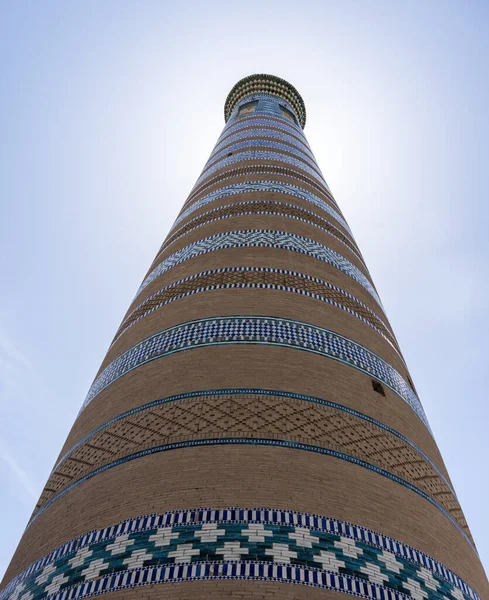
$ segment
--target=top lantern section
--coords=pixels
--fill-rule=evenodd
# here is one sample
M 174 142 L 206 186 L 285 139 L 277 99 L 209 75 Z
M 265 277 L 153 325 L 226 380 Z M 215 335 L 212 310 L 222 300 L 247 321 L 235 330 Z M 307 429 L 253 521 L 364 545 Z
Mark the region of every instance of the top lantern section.
M 245 111 L 254 112 L 254 107 L 261 98 L 265 95 L 275 96 L 276 98 L 284 101 L 283 106 L 276 105 L 275 110 L 281 110 L 283 116 L 297 122 L 303 129 L 306 121 L 306 114 L 305 103 L 296 88 L 286 81 L 276 76 L 264 74 L 255 74 L 246 77 L 237 82 L 230 92 L 225 103 L 224 114 L 226 123 L 231 117 L 239 116 Z M 294 114 L 289 116 L 287 113 L 291 109 Z M 235 111 L 238 107 L 239 103 L 238 115 L 234 115 Z M 249 102 L 241 102 L 246 99 Z

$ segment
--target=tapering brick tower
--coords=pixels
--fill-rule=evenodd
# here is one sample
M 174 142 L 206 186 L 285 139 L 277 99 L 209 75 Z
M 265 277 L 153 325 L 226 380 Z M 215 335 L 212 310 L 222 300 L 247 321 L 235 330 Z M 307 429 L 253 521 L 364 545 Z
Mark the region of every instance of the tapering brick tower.
M 225 127 L 203 171 L 148 272 L 118 330 L 47 483 L 8 570 L 0 600 L 79 599 L 109 592 L 113 598 L 148 599 L 254 598 L 341 599 L 338 593 L 376 600 L 474 600 L 489 595 L 488 584 L 463 515 L 397 343 L 359 249 L 321 173 L 303 133 L 306 116 L 303 100 L 292 85 L 271 75 L 252 75 L 235 84 L 225 104 Z

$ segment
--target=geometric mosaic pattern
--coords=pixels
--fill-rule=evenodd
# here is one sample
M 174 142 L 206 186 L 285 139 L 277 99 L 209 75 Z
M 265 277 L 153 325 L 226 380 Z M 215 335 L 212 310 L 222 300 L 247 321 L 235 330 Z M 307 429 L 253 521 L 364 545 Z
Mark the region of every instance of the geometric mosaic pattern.
M 317 193 L 325 195 L 327 201 L 339 211 L 338 205 L 331 195 L 326 194 L 325 188 L 303 173 L 298 170 L 292 168 L 275 165 L 268 165 L 255 163 L 242 166 L 235 166 L 207 179 L 193 191 L 184 204 L 183 209 L 195 202 L 196 197 L 200 197 L 207 189 L 215 187 L 219 183 L 226 181 L 232 178 L 242 177 L 257 176 L 267 175 L 268 179 L 272 176 L 277 176 L 293 178 L 295 185 L 304 183 L 315 189 Z M 273 182 L 278 184 L 278 181 Z
M 425 498 L 429 496 L 437 507 L 447 514 L 470 536 L 464 516 L 451 486 L 442 473 L 422 451 L 397 432 L 346 408 L 314 398 L 262 390 L 223 389 L 181 394 L 147 403 L 114 418 L 86 436 L 67 452 L 53 470 L 36 506 L 36 511 L 48 504 L 72 483 L 79 482 L 94 472 L 102 472 L 101 468 L 150 448 L 160 447 L 169 443 L 200 439 L 247 437 L 292 440 L 335 450 L 342 453 L 341 458 L 347 455 L 361 460 L 360 467 L 366 463 L 379 468 L 384 476 L 388 473 L 396 477 L 395 482 L 412 484 L 410 489 Z
M 194 187 L 198 186 L 203 180 L 216 171 L 236 162 L 247 161 L 265 160 L 281 162 L 293 165 L 308 173 L 322 184 L 326 185 L 322 175 L 302 161 L 283 153 L 263 150 L 250 150 L 222 159 L 217 163 L 210 167 L 205 167 L 200 177 L 198 178 Z
M 249 200 L 244 202 L 221 206 L 201 214 L 184 224 L 171 235 L 169 235 L 161 247 L 159 252 L 184 234 L 194 230 L 198 226 L 212 222 L 219 219 L 237 216 L 244 216 L 257 214 L 278 216 L 292 218 L 315 226 L 333 236 L 346 246 L 364 263 L 363 259 L 360 255 L 358 250 L 348 236 L 332 224 L 315 213 L 295 205 L 278 202 Z
M 277 139 L 297 147 L 301 149 L 303 153 L 305 153 L 312 158 L 315 157 L 306 145 L 295 137 L 282 132 L 271 129 L 255 129 L 251 131 L 242 131 L 230 136 L 218 144 L 217 144 L 212 153 L 211 157 L 228 145 L 241 140 L 250 138 L 267 139 Z
M 92 531 L 68 542 L 34 563 L 12 581 L 0 594 L 0 600 L 73 600 L 119 589 L 170 582 L 209 579 L 269 580 L 314 586 L 372 600 L 481 600 L 476 592 L 450 569 L 422 552 L 382 534 L 351 523 L 317 515 L 270 508 L 229 508 L 217 510 L 202 508 L 148 515 L 126 520 L 103 529 Z
M 329 264 L 352 278 L 358 283 L 382 306 L 378 294 L 368 279 L 357 267 L 336 251 L 312 239 L 282 231 L 261 229 L 256 230 L 238 230 L 220 233 L 194 242 L 169 255 L 155 267 L 142 283 L 136 294 L 136 297 L 154 280 L 175 266 L 202 254 L 229 248 L 250 247 L 265 247 L 282 249 L 308 255 L 318 260 Z
M 281 150 L 295 155 L 305 162 L 309 164 L 313 169 L 318 170 L 319 168 L 314 158 L 310 157 L 310 154 L 303 151 L 296 146 L 293 146 L 279 142 L 258 138 L 260 139 L 254 139 L 235 142 L 223 149 L 212 154 L 207 163 L 208 167 L 217 160 L 226 156 L 230 153 L 245 148 L 261 147 L 270 148 Z
M 219 142 L 233 132 L 244 129 L 252 128 L 258 126 L 262 126 L 271 127 L 282 130 L 304 141 L 304 143 L 308 145 L 308 143 L 302 131 L 289 121 L 283 120 L 284 119 L 277 120 L 274 118 L 261 117 L 259 118 L 251 116 L 252 117 L 242 117 L 237 121 L 229 122 L 224 128 L 219 138 Z
M 182 213 L 176 220 L 172 227 L 171 231 L 183 220 L 187 218 L 191 213 L 210 203 L 225 197 L 232 196 L 236 194 L 246 193 L 261 192 L 265 194 L 272 193 L 281 193 L 300 198 L 320 208 L 326 212 L 338 222 L 351 234 L 351 232 L 345 220 L 331 207 L 323 200 L 309 191 L 289 183 L 269 180 L 259 180 L 242 183 L 237 183 L 224 187 L 220 188 L 201 198 L 185 210 Z
M 394 368 L 374 353 L 353 341 L 324 328 L 298 321 L 270 317 L 248 316 L 232 316 L 230 317 L 215 317 L 187 322 L 159 332 L 133 346 L 109 364 L 94 381 L 82 406 L 81 411 L 101 392 L 122 376 L 146 363 L 178 352 L 206 346 L 244 344 L 278 346 L 310 352 L 324 356 L 351 366 L 377 379 L 391 389 L 410 406 L 429 429 L 428 421 L 418 398 L 412 388 Z
M 121 324 L 112 342 L 111 347 L 128 328 L 148 315 L 172 302 L 194 294 L 223 289 L 244 288 L 282 291 L 304 295 L 325 302 L 343 310 L 370 326 L 385 339 L 402 359 L 394 335 L 386 324 L 366 305 L 347 292 L 323 280 L 293 271 L 263 267 L 231 267 L 204 271 L 174 282 L 154 293 L 133 309 Z
M 129 410 L 114 417 L 85 436 L 63 455 L 53 469 L 53 474 L 67 458 L 88 440 L 102 432 L 108 427 L 118 422 L 147 409 L 157 410 L 159 406 L 184 400 L 191 401 L 198 398 L 201 402 L 209 397 L 225 397 L 229 400 L 238 397 L 241 406 L 245 397 L 259 397 L 264 408 L 269 406 L 268 398 L 273 398 L 277 404 L 275 419 L 274 423 L 276 424 L 280 412 L 287 403 L 293 400 L 310 403 L 321 406 L 335 414 L 337 420 L 340 424 L 344 435 L 348 437 L 348 421 L 350 417 L 356 422 L 363 421 L 367 429 L 372 426 L 376 430 L 375 439 L 380 441 L 384 434 L 397 438 L 400 442 L 394 442 L 396 446 L 404 444 L 409 447 L 425 461 L 430 465 L 447 486 L 454 496 L 455 492 L 443 474 L 423 451 L 403 435 L 392 428 L 373 418 L 341 404 L 305 394 L 299 394 L 287 391 L 256 388 L 221 388 L 212 390 L 202 390 L 182 393 L 152 401 Z M 97 445 L 102 448 L 108 442 L 97 436 Z M 147 440 L 137 426 L 131 425 L 140 437 Z M 127 439 L 127 432 L 118 430 L 118 435 Z M 83 454 L 82 459 L 88 462 L 92 458 L 88 456 Z M 361 437 L 365 438 L 369 436 L 366 431 L 361 431 Z M 323 423 L 328 421 L 328 417 L 323 415 L 321 419 Z M 404 463 L 408 462 L 403 455 L 399 460 Z M 169 435 L 173 435 L 174 429 L 168 429 Z M 348 449 L 351 453 L 357 445 Z M 234 413 L 238 412 L 238 408 L 233 408 Z M 286 432 L 290 433 L 290 425 Z M 296 419 L 298 415 L 292 412 Z M 199 418 L 204 419 L 202 413 Z M 303 415 L 300 420 L 304 422 Z M 262 414 L 266 414 L 263 409 Z

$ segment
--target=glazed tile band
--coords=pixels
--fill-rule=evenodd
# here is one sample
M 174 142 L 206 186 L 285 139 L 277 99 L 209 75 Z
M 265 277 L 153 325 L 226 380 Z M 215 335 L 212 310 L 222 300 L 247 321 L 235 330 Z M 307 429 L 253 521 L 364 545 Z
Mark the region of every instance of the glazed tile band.
M 208 346 L 239 344 L 246 344 L 276 346 L 310 352 L 341 362 L 375 378 L 388 387 L 407 403 L 414 411 L 431 433 L 427 419 L 421 404 L 412 388 L 394 368 L 374 353 L 353 341 L 327 329 L 295 320 L 256 316 L 233 316 L 231 317 L 217 317 L 186 322 L 152 335 L 129 349 L 109 364 L 94 381 L 83 404 L 80 413 L 101 392 L 122 376 L 148 362 L 182 351 Z
M 325 516 L 273 508 L 232 508 L 220 509 L 200 508 L 145 515 L 125 520 L 105 528 L 91 531 L 65 543 L 33 563 L 11 581 L 0 594 L 0 600 L 38 600 L 52 593 L 51 600 L 72 600 L 135 586 L 201 579 L 235 579 L 279 581 L 319 587 L 374 600 L 400 600 L 418 598 L 429 600 L 481 600 L 478 594 L 460 577 L 434 558 L 393 538 L 359 525 Z
M 288 155 L 279 152 L 256 150 L 247 151 L 222 159 L 217 163 L 210 167 L 205 169 L 197 180 L 192 191 L 204 180 L 213 173 L 228 166 L 239 162 L 254 161 L 258 161 L 262 160 L 279 162 L 292 165 L 299 168 L 307 173 L 323 185 L 326 185 L 323 177 L 305 163 Z
M 311 192 L 295 185 L 283 182 L 270 180 L 257 180 L 241 183 L 236 183 L 222 187 L 210 193 L 196 201 L 187 208 L 178 216 L 173 225 L 170 232 L 183 220 L 187 218 L 193 212 L 212 202 L 216 201 L 222 198 L 239 194 L 259 192 L 264 193 L 279 193 L 298 198 L 303 200 L 323 210 L 332 217 L 351 235 L 351 231 L 346 222 L 340 214 L 323 200 Z
M 296 138 L 283 132 L 270 129 L 268 130 L 262 128 L 249 131 L 244 131 L 230 136 L 215 146 L 211 154 L 208 162 L 213 159 L 222 154 L 237 149 L 249 146 L 253 144 L 258 145 L 263 141 L 267 146 L 270 144 L 278 144 L 278 146 L 272 145 L 268 147 L 284 149 L 289 152 L 297 152 L 301 155 L 304 155 L 305 159 L 312 161 L 312 165 L 319 169 L 313 152 Z
M 311 444 L 273 438 L 246 437 L 241 435 L 237 437 L 219 437 L 188 440 L 162 444 L 144 449 L 114 460 L 92 471 L 70 484 L 52 497 L 47 503 L 34 514 L 28 524 L 27 528 L 56 501 L 67 493 L 86 481 L 117 466 L 158 453 L 197 447 L 221 445 L 243 445 L 264 446 L 298 450 L 312 452 L 331 457 L 351 463 L 371 471 L 403 486 L 426 500 L 443 514 L 456 528 L 475 552 L 476 550 L 472 540 L 447 510 L 428 494 L 408 481 L 384 469 L 349 454 L 329 448 Z
M 373 437 L 380 439 L 384 434 L 395 438 L 412 449 L 415 454 L 421 456 L 430 466 L 444 483 L 456 499 L 456 494 L 450 483 L 443 474 L 423 450 L 410 441 L 407 437 L 385 424 L 371 417 L 344 405 L 313 396 L 280 390 L 274 390 L 258 388 L 223 388 L 225 389 L 202 390 L 177 394 L 149 402 L 126 411 L 99 426 L 76 443 L 61 457 L 53 469 L 50 476 L 54 474 L 72 455 L 90 440 L 95 440 L 94 444 L 101 448 L 108 444 L 100 437 L 106 429 L 142 412 L 150 410 L 157 410 L 163 406 L 184 400 L 197 400 L 202 401 L 208 398 L 228 398 L 259 397 L 265 405 L 264 399 L 277 399 L 277 405 L 280 409 L 283 404 L 291 400 L 316 405 L 339 416 L 339 427 L 346 428 L 352 419 L 374 429 Z M 84 461 L 88 458 L 84 455 L 76 455 Z M 141 435 L 137 428 L 133 428 L 136 436 Z M 366 433 L 362 431 L 362 437 L 366 437 Z M 328 421 L 324 416 L 322 421 Z
M 167 238 L 160 248 L 156 257 L 165 249 L 180 238 L 201 226 L 226 218 L 254 215 L 266 215 L 290 218 L 312 225 L 333 236 L 350 250 L 361 262 L 365 269 L 368 269 L 358 249 L 343 232 L 328 221 L 320 216 L 297 205 L 265 200 L 260 202 L 251 200 L 238 203 L 225 205 L 203 213 L 189 221 Z
M 238 122 L 246 119 L 248 121 L 252 119 L 257 119 L 262 118 L 274 120 L 281 122 L 285 124 L 290 124 L 294 128 L 299 127 L 293 123 L 290 119 L 279 114 L 274 110 L 267 109 L 262 107 L 260 110 L 248 116 L 243 116 L 235 117 L 229 121 L 230 123 L 234 122 Z M 300 131 L 297 128 L 296 131 Z
M 244 139 L 251 139 L 256 138 L 261 139 L 280 140 L 283 142 L 290 144 L 299 148 L 305 153 L 312 158 L 315 158 L 311 150 L 301 141 L 297 138 L 282 131 L 278 131 L 273 129 L 257 128 L 253 128 L 255 129 L 242 131 L 229 136 L 225 139 L 217 144 L 216 145 L 211 155 L 212 157 L 217 152 L 228 146 L 228 145 Z
M 239 118 L 239 120 L 234 120 L 227 123 L 223 130 L 219 139 L 222 139 L 225 135 L 229 135 L 230 131 L 258 125 L 262 126 L 263 125 L 277 127 L 296 135 L 297 138 L 303 139 L 307 142 L 302 129 L 290 121 L 282 118 L 278 119 L 276 114 L 271 117 L 259 115 L 254 115 L 244 116 Z
M 136 297 L 153 281 L 172 268 L 181 263 L 206 253 L 232 248 L 247 247 L 266 247 L 286 250 L 304 254 L 330 265 L 344 273 L 358 283 L 368 292 L 382 309 L 382 305 L 379 296 L 368 278 L 354 265 L 344 257 L 334 250 L 311 239 L 282 231 L 266 230 L 239 230 L 220 233 L 194 242 L 184 247 L 162 260 L 150 273 L 145 279 L 136 293 Z
M 293 129 L 289 128 L 281 123 L 269 120 L 265 120 L 256 118 L 254 121 L 246 123 L 236 123 L 233 127 L 223 131 L 217 140 L 215 148 L 229 143 L 230 140 L 237 136 L 253 136 L 257 132 L 261 132 L 266 136 L 270 134 L 280 134 L 292 138 L 295 142 L 308 149 L 314 157 L 312 150 L 306 138 Z
M 191 193 L 188 197 L 183 206 L 183 211 L 204 193 L 208 189 L 215 187 L 218 183 L 232 179 L 244 177 L 259 176 L 263 175 L 268 176 L 265 181 L 269 180 L 269 176 L 275 176 L 286 177 L 292 179 L 295 185 L 299 182 L 308 186 L 314 188 L 315 192 L 323 195 L 328 203 L 332 204 L 334 210 L 338 212 L 343 219 L 338 205 L 332 196 L 326 192 L 326 189 L 300 171 L 291 168 L 274 165 L 268 165 L 252 164 L 229 169 L 213 177 L 208 179 Z M 275 180 L 274 183 L 278 183 L 281 181 Z
M 257 111 L 251 115 L 251 118 L 261 118 L 259 117 L 266 118 L 275 119 L 279 122 L 289 123 L 295 126 L 288 118 L 280 115 L 274 110 L 262 108 L 258 111 Z M 230 122 L 240 121 L 247 117 L 241 116 L 230 119 Z
M 357 417 L 354 413 L 313 398 L 284 393 L 226 393 L 223 389 L 221 393 L 185 394 L 151 402 L 113 418 L 87 435 L 70 450 L 51 473 L 36 505 L 34 515 L 54 499 L 60 497 L 68 485 L 84 481 L 108 465 L 117 466 L 129 456 L 141 456 L 141 451 L 189 441 L 225 438 L 272 439 L 295 443 L 307 444 L 307 448 L 319 448 L 337 452 L 336 458 L 352 457 L 361 461 L 360 466 L 380 469 L 379 474 L 409 487 L 424 498 L 431 497 L 434 505 L 450 516 L 471 539 L 466 520 L 456 497 L 449 483 L 429 459 L 414 444 L 404 441 L 404 437 L 388 428 L 377 425 L 375 420 Z
M 394 335 L 387 325 L 366 305 L 344 290 L 326 281 L 294 271 L 264 267 L 230 267 L 201 272 L 176 281 L 162 288 L 140 303 L 123 321 L 117 331 L 111 346 L 133 325 L 148 315 L 172 302 L 191 295 L 222 289 L 256 289 L 281 291 L 303 295 L 329 304 L 347 312 L 372 328 L 391 346 L 404 363 L 401 353 Z
M 217 161 L 245 148 L 252 148 L 256 149 L 260 148 L 270 148 L 279 150 L 296 156 L 301 160 L 305 162 L 319 174 L 320 174 L 320 170 L 314 158 L 309 156 L 309 154 L 294 146 L 279 142 L 267 140 L 263 138 L 258 138 L 237 142 L 235 142 L 221 151 L 218 151 L 212 154 L 207 162 L 203 172 L 204 172 Z

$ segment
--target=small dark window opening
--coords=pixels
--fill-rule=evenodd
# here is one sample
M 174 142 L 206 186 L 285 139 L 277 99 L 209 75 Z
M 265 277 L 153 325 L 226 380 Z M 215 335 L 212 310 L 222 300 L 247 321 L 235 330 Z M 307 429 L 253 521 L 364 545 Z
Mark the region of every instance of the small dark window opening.
M 372 379 L 372 387 L 374 391 L 382 395 L 383 396 L 385 396 L 385 392 L 383 387 L 381 383 L 376 380 Z
M 229 152 L 227 155 L 227 157 L 229 157 L 233 155 L 233 152 Z
M 280 108 L 281 114 L 289 120 L 295 123 L 296 123 L 296 119 L 294 114 L 289 110 L 285 107 L 281 105 Z
M 242 105 L 239 109 L 238 116 L 237 114 L 238 117 L 247 114 L 255 112 L 258 101 L 252 101 Z

